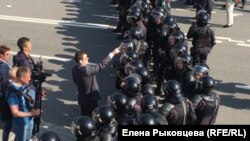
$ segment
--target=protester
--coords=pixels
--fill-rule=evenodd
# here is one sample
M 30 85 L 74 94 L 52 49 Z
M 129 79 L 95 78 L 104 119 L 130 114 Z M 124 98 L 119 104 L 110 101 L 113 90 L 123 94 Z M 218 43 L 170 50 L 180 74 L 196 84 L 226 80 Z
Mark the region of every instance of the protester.
M 74 58 L 77 64 L 72 68 L 72 74 L 74 83 L 77 85 L 78 91 L 78 102 L 81 108 L 81 115 L 90 116 L 92 116 L 92 112 L 98 105 L 98 100 L 100 100 L 101 96 L 99 89 L 98 83 L 96 77 L 96 73 L 100 72 L 101 70 L 105 68 L 112 59 L 114 55 L 120 53 L 120 47 L 117 47 L 105 58 L 99 63 L 97 64 L 89 63 L 89 59 L 87 53 L 83 52 L 84 51 L 79 51 L 75 53 L 75 58 Z

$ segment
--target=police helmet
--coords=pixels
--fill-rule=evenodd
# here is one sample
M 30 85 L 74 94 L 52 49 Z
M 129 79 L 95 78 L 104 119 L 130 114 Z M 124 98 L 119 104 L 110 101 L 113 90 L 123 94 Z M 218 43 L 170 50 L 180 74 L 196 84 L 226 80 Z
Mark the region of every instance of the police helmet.
M 149 9 L 150 5 L 149 3 L 143 1 L 141 4 L 141 11 L 144 13 Z
M 109 96 L 108 105 L 112 107 L 115 111 L 119 113 L 123 113 L 128 110 L 128 100 L 127 96 L 121 93 L 116 93 L 118 94 L 113 94 Z
M 175 31 L 180 30 L 180 28 L 178 26 L 177 22 L 173 21 L 172 22 L 170 18 L 170 21 L 163 21 L 163 24 L 161 34 L 162 36 L 166 36 L 174 32 Z M 167 20 L 165 19 L 172 16 L 168 16 L 163 20 Z
M 180 43 L 184 43 L 185 39 L 185 36 L 183 32 L 178 30 L 176 31 L 175 31 L 170 35 L 175 39 L 175 43 L 177 44 Z
M 182 54 L 175 59 L 175 65 L 174 65 L 176 69 L 180 69 L 182 68 L 178 66 L 180 65 L 183 65 L 183 69 L 185 67 L 190 69 L 191 71 L 192 67 L 192 56 L 188 55 L 190 54 L 185 53 L 183 54 Z
M 198 26 L 206 26 L 209 22 L 209 17 L 208 13 L 204 10 L 199 10 L 197 13 L 197 21 L 196 21 Z
M 154 95 L 155 93 L 155 88 L 149 84 L 147 84 L 143 86 L 141 91 L 143 95 Z
M 127 95 L 129 97 L 134 97 L 138 95 L 139 93 L 140 95 L 141 87 L 141 82 L 138 76 L 137 78 L 136 75 L 134 75 L 130 77 L 126 77 L 124 81 L 124 85 L 123 85 L 122 89 L 125 95 Z
M 139 60 L 132 60 L 132 61 L 126 64 L 125 69 L 125 74 L 129 75 L 129 74 L 133 72 L 134 69 L 138 68 L 143 67 L 143 63 Z
M 71 126 L 71 132 L 76 136 L 74 137 L 80 138 L 95 137 L 97 133 L 96 125 L 95 124 L 92 118 L 91 118 L 87 116 L 80 116 L 78 117 L 77 117 L 72 121 Z
M 161 18 L 159 19 L 163 20 L 164 14 L 162 11 L 163 10 L 158 9 L 160 10 L 156 9 L 151 12 L 153 13 L 151 13 L 153 18 Z
M 145 3 L 150 4 L 151 3 L 150 0 L 142 0 L 142 3 Z
M 137 118 L 136 116 L 135 123 L 137 125 L 157 125 L 157 123 L 154 117 L 150 114 L 144 113 L 146 114 L 140 114 Z
M 129 51 L 125 53 L 123 53 L 120 57 L 120 63 L 125 65 L 133 60 L 137 60 L 139 58 L 137 53 L 135 51 L 131 50 L 132 51 Z
M 128 39 L 125 40 L 121 42 L 121 46 L 124 50 L 124 52 L 129 51 L 134 49 L 135 45 L 133 41 L 134 40 Z
M 176 80 L 169 80 L 163 84 L 163 87 L 165 96 L 171 96 L 169 97 L 181 94 L 181 87 L 180 83 Z
M 137 73 L 139 76 L 140 74 L 140 76 L 142 80 L 142 84 L 146 84 L 150 79 L 150 73 L 148 69 L 149 68 L 143 67 L 138 67 L 133 70 L 132 71 L 133 73 Z
M 144 33 L 142 28 L 136 27 L 134 27 L 130 29 L 128 33 L 128 37 L 131 39 L 141 40 L 145 39 L 145 35 L 146 37 L 145 33 Z
M 94 109 L 93 113 L 92 114 L 92 118 L 93 118 L 95 123 L 99 126 L 100 125 L 108 125 L 113 122 L 115 121 L 115 113 L 114 109 L 111 106 L 103 105 L 101 106 L 100 106 Z
M 132 23 L 133 24 L 138 22 L 139 20 L 140 22 L 141 17 L 141 13 L 137 11 L 130 11 L 128 15 L 127 16 L 127 21 L 128 23 Z
M 166 0 L 156 0 L 155 2 L 155 6 L 158 7 L 165 7 L 163 8 L 167 7 L 167 5 Z
M 198 82 L 198 87 L 199 91 L 203 94 L 208 94 L 213 90 L 215 86 L 215 82 L 213 78 L 209 76 L 204 76 L 200 78 Z
M 187 53 L 187 49 L 188 47 L 183 43 L 179 43 L 181 44 L 177 44 L 174 46 L 175 47 L 171 49 L 171 55 L 175 57 L 175 58 L 181 55 L 182 54 L 186 54 Z
M 194 66 L 194 76 L 198 78 L 204 76 L 205 75 L 209 75 L 209 67 L 205 64 L 198 64 Z
M 158 109 L 158 101 L 154 95 L 146 95 L 142 97 L 141 102 L 141 107 L 143 112 L 148 112 L 146 111 L 154 110 Z
M 129 12 L 135 11 L 140 12 L 141 12 L 141 7 L 140 3 L 135 3 L 137 4 L 132 5 L 129 10 Z

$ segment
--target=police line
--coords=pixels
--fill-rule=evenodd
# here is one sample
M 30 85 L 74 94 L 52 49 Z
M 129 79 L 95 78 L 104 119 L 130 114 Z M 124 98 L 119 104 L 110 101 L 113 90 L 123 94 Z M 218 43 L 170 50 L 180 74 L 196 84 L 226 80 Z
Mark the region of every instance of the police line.
M 156 141 L 166 140 L 166 138 L 177 139 L 189 140 L 193 139 L 204 140 L 215 140 L 223 138 L 228 139 L 229 137 L 235 139 L 237 139 L 237 141 L 245 140 L 249 140 L 249 130 L 247 126 L 243 125 L 224 125 L 202 126 L 181 126 L 183 125 L 177 126 L 173 126 L 169 125 L 163 126 L 162 125 L 156 126 L 155 125 L 151 126 L 143 126 L 139 125 L 129 126 L 119 125 L 118 130 L 118 141 L 126 141 L 131 138 L 140 138 L 144 139 L 149 137 L 153 137 L 158 140 Z

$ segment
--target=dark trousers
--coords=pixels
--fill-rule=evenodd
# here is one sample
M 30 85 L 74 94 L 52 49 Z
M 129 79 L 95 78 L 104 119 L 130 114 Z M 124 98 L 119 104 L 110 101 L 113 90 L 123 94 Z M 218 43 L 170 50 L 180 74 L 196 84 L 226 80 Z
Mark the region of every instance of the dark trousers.
M 195 51 L 191 53 L 191 55 L 193 58 L 193 65 L 198 64 L 206 64 L 208 54 L 209 54 L 211 50 L 212 49 L 208 47 L 204 47 L 202 48 L 198 48 L 194 49 Z
M 12 126 L 12 119 L 8 121 L 5 121 L 3 131 L 2 140 L 4 141 L 8 141 L 9 140 L 9 136 Z
M 87 116 L 92 117 L 92 112 L 97 106 L 98 108 L 98 101 L 91 101 L 87 102 L 83 104 L 80 105 L 81 109 L 81 116 Z

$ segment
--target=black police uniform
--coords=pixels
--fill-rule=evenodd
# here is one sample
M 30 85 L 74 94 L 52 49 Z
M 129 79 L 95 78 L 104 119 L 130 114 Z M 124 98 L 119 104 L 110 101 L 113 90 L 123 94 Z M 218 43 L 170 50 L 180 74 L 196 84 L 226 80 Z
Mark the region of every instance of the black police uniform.
M 215 35 L 214 31 L 211 27 L 206 25 L 207 26 L 202 26 L 196 25 L 198 26 L 192 25 L 189 29 L 188 33 L 187 34 L 187 38 L 193 38 L 192 42 L 193 46 L 193 47 L 191 50 L 191 55 L 192 55 L 194 60 L 194 64 L 201 63 L 207 64 L 206 63 L 207 57 L 213 47 L 216 43 L 215 42 Z
M 159 111 L 167 120 L 169 125 L 181 125 L 192 124 L 196 119 L 196 117 L 195 112 L 194 112 L 192 103 L 188 99 L 184 98 L 182 94 L 181 93 L 181 88 L 179 82 L 175 80 L 169 80 L 168 82 L 164 84 L 164 92 L 166 96 L 166 101 L 167 101 L 159 110 Z
M 191 98 L 194 105 L 195 110 L 197 117 L 196 124 L 207 125 L 209 125 L 214 124 L 216 119 L 219 107 L 220 101 L 220 99 L 218 95 L 213 91 L 212 91 L 215 85 L 215 83 L 212 77 L 208 76 L 204 76 L 202 77 L 201 77 L 199 82 L 198 83 L 198 88 L 200 93 Z
M 220 99 L 218 95 L 214 92 L 212 92 L 208 95 L 200 94 L 199 95 L 195 95 L 192 99 L 193 105 L 194 103 L 195 112 L 197 116 L 197 120 L 196 120 L 195 124 L 204 125 L 209 125 L 214 124 L 217 116 L 219 107 Z

